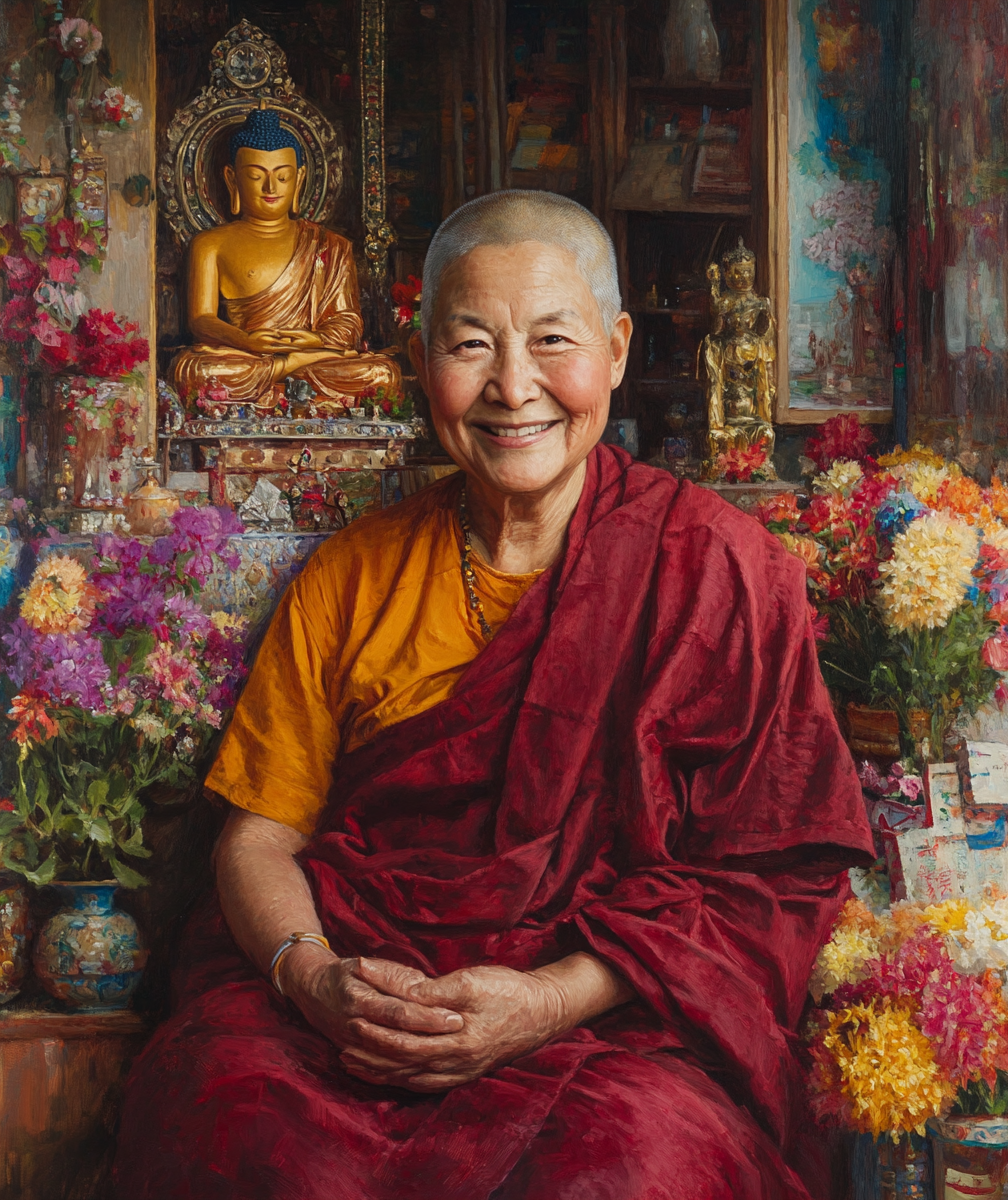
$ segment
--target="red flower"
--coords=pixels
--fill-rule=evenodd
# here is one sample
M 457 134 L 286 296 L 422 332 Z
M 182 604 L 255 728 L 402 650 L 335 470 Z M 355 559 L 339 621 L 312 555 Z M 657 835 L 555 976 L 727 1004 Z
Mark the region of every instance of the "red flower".
M 51 256 L 47 263 L 48 274 L 53 281 L 60 283 L 69 284 L 73 283 L 80 269 L 79 265 L 75 258 L 67 256 Z
M 392 284 L 390 291 L 393 301 L 400 306 L 409 306 L 411 316 L 413 304 L 422 293 L 422 282 L 417 277 L 410 275 L 407 283 L 397 282 Z
M 765 501 L 761 501 L 752 509 L 752 515 L 767 527 L 771 524 L 786 523 L 791 528 L 802 518 L 798 507 L 796 495 L 791 492 L 784 492 Z
M 759 470 L 767 465 L 767 452 L 762 444 L 741 448 L 733 448 L 717 457 L 717 472 L 729 483 L 748 483 Z
M 119 325 L 115 313 L 92 309 L 78 323 L 76 330 L 79 346 L 78 364 L 83 373 L 104 378 L 119 378 L 130 373 L 138 364 L 148 360 L 149 350 L 147 340 L 137 335 L 138 326 L 129 322 Z
M 14 296 L 8 300 L 0 317 L 0 337 L 7 341 L 23 345 L 32 335 L 32 325 L 37 315 L 37 308 L 27 296 Z
M 1000 631 L 985 642 L 982 651 L 982 656 L 985 663 L 996 671 L 1008 671 L 1008 637 Z
M 0 812 L 11 812 L 15 811 L 15 806 L 13 801 L 9 798 L 3 797 L 5 798 L 0 798 Z
M 826 471 L 836 459 L 861 460 L 875 440 L 875 434 L 860 422 L 855 414 L 841 414 L 825 422 L 819 435 L 808 438 L 805 445 L 805 453 L 816 465 L 819 471 Z
M 42 278 L 42 271 L 34 261 L 23 255 L 8 254 L 3 257 L 4 274 L 8 285 L 13 292 L 33 293 Z

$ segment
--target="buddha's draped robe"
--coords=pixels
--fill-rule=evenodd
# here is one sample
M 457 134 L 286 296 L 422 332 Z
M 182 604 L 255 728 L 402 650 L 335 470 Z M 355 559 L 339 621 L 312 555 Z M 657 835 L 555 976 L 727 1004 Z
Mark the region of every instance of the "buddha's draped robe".
M 426 560 L 435 591 L 458 564 L 457 476 L 339 533 L 319 551 L 279 606 L 234 723 L 238 741 L 262 744 L 216 769 L 210 781 L 248 808 L 250 792 L 282 789 L 286 770 L 295 792 L 319 770 L 318 742 L 332 778 L 327 801 L 301 858 L 326 935 L 338 954 L 384 957 L 436 974 L 487 962 L 527 970 L 580 949 L 597 956 L 632 984 L 636 999 L 465 1086 L 434 1096 L 359 1083 L 340 1067 L 339 1050 L 310 1028 L 236 949 L 217 910 L 200 916 L 180 975 L 177 1008 L 133 1068 L 125 1103 L 116 1178 L 122 1197 L 297 1197 L 306 1200 L 651 1200 L 658 1197 L 806 1200 L 819 1175 L 796 1173 L 795 1128 L 806 1109 L 795 1051 L 811 965 L 847 893 L 843 867 L 872 857 L 860 788 L 818 671 L 801 564 L 753 521 L 714 495 L 600 446 L 589 456 L 586 482 L 560 560 L 527 587 L 510 616 L 440 701 L 360 738 L 346 738 L 362 704 L 342 710 L 330 687 L 367 689 L 329 644 L 334 628 L 359 640 L 350 658 L 380 673 L 383 644 L 389 661 L 433 634 L 407 621 L 394 639 L 382 616 L 418 590 L 409 564 Z M 379 546 L 389 561 L 384 593 L 362 589 Z M 473 619 L 462 602 L 439 605 L 444 623 Z
M 298 223 L 298 234 L 291 260 L 273 284 L 250 298 L 222 299 L 225 320 L 245 332 L 288 329 L 308 330 L 320 334 L 324 346 L 339 351 L 356 350 L 364 327 L 359 309 L 359 293 L 351 244 L 339 235 L 303 218 Z M 181 394 L 190 395 L 217 382 L 226 386 L 233 401 L 266 402 L 271 392 L 274 358 L 224 346 L 198 344 L 178 354 L 173 365 L 175 382 Z M 349 402 L 371 387 L 397 388 L 401 377 L 397 364 L 384 355 L 360 354 L 349 358 L 334 357 L 293 373 L 309 381 L 319 395 L 318 404 Z

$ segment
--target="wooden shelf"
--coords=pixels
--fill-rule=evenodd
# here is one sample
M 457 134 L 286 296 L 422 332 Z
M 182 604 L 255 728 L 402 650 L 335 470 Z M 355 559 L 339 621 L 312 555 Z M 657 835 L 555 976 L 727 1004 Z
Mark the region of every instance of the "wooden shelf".
M 706 105 L 715 108 L 738 108 L 752 106 L 752 84 L 738 81 L 721 81 L 714 83 L 693 82 L 673 84 L 642 77 L 632 77 L 629 81 L 629 89 L 640 92 L 648 92 L 685 103 Z
M 751 204 L 733 204 L 697 199 L 676 201 L 673 206 L 659 207 L 652 205 L 633 206 L 626 204 L 613 203 L 614 210 L 628 212 L 641 212 L 655 217 L 674 216 L 719 217 L 728 216 L 742 218 L 750 218 L 752 214 Z
M 70 1040 L 79 1039 L 91 1039 L 97 1036 L 127 1037 L 146 1034 L 151 1027 L 143 1017 L 131 1009 L 66 1012 L 55 1012 L 42 1009 L 26 1008 L 0 1011 L 0 1041 L 46 1039 Z
M 839 415 L 856 415 L 862 423 L 875 424 L 889 424 L 893 419 L 892 410 L 888 408 L 849 406 L 839 406 L 827 408 L 785 408 L 779 407 L 774 421 L 774 425 L 805 425 L 820 424 Z

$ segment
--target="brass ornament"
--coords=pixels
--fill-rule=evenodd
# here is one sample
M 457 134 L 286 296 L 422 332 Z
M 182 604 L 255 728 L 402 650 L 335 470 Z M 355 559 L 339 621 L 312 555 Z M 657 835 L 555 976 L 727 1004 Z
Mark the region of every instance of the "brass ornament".
M 384 0 L 363 0 L 361 7 L 361 32 L 360 65 L 362 104 L 362 159 L 364 246 L 366 259 L 378 294 L 385 294 L 388 270 L 388 252 L 395 239 L 395 234 L 386 217 L 386 196 L 384 126 L 385 5 Z
M 714 327 L 701 344 L 697 360 L 703 360 L 706 376 L 707 433 L 702 476 L 709 481 L 719 479 L 718 459 L 721 454 L 763 445 L 768 461 L 763 473 L 767 479 L 776 479 L 772 461 L 775 439 L 773 416 L 776 391 L 776 326 L 769 300 L 754 291 L 756 259 L 740 238 L 738 245 L 723 256 L 721 266 L 713 262 L 707 269 Z

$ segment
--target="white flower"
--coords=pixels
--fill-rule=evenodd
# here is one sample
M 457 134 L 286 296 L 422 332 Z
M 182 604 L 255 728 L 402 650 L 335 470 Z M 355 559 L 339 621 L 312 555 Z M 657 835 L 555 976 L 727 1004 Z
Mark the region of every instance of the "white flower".
M 946 944 L 958 970 L 970 974 L 980 974 L 987 970 L 1002 971 L 1008 968 L 1008 900 L 1001 900 L 982 906 L 979 912 L 972 911 L 966 912 L 966 929 L 947 934 Z
M 879 574 L 882 585 L 879 598 L 884 615 L 889 625 L 898 630 L 944 627 L 952 613 L 962 604 L 973 581 L 972 572 L 977 556 L 977 535 L 975 529 L 940 512 L 917 518 L 893 540 L 893 558 L 879 564 Z
M 863 472 L 859 463 L 851 460 L 837 459 L 828 470 L 817 476 L 814 482 L 817 491 L 824 492 L 830 492 L 847 497 L 863 476 Z
M 171 732 L 161 720 L 149 713 L 144 713 L 133 718 L 130 723 L 145 737 L 156 743 L 163 741 Z

